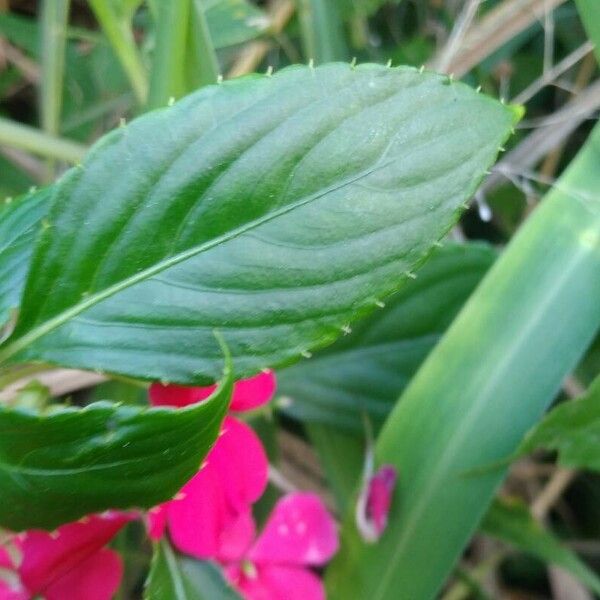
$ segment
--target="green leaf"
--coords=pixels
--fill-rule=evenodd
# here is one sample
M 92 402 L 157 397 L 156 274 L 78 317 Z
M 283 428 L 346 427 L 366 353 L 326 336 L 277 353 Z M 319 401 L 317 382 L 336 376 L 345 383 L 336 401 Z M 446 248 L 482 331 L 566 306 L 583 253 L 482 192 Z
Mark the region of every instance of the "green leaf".
M 15 200 L 0 207 L 0 327 L 10 318 L 11 310 L 18 308 L 37 234 L 41 228 L 41 220 L 46 213 L 50 194 L 47 188 Z
M 558 539 L 532 518 L 526 505 L 518 501 L 496 500 L 491 507 L 482 523 L 482 530 L 489 535 L 495 537 L 515 546 L 523 551 L 533 555 L 544 561 L 559 566 L 568 571 L 596 593 L 600 595 L 600 579 L 572 550 L 560 543 Z
M 206 18 L 211 37 L 215 48 L 222 48 L 243 43 L 255 38 L 265 32 L 269 26 L 269 20 L 266 13 L 253 4 L 245 0 L 203 0 Z
M 224 578 L 218 566 L 208 561 L 202 561 L 176 556 L 167 541 L 163 539 L 155 545 L 151 569 L 144 591 L 144 600 L 240 600 L 240 596 L 230 586 Z
M 384 297 L 397 290 L 455 221 L 463 205 L 473 193 L 514 123 L 516 111 L 445 77 L 408 68 L 332 64 L 317 68 L 291 67 L 273 76 L 252 76 L 205 88 L 174 106 L 148 114 L 106 136 L 90 152 L 81 167 L 70 170 L 54 187 L 49 226 L 39 238 L 24 296 L 19 323 L 12 337 L 0 347 L 0 362 L 36 360 L 190 384 L 205 383 L 218 377 L 221 351 L 211 332 L 220 328 L 233 357 L 236 377 L 293 361 L 308 350 L 334 341 L 351 319 L 370 313 Z
M 351 333 L 309 359 L 278 372 L 278 392 L 286 399 L 280 405 L 286 413 L 304 421 L 327 423 L 340 427 L 363 431 L 362 413 L 367 413 L 374 425 L 379 426 L 387 416 L 399 395 L 491 265 L 496 255 L 490 247 L 482 244 L 456 245 L 452 244 L 437 250 L 418 274 L 416 280 L 410 282 L 397 294 L 391 297 L 383 309 L 356 324 Z
M 563 403 L 546 415 L 542 422 L 531 431 L 521 445 L 517 453 L 519 455 L 527 454 L 538 448 L 557 451 L 559 464 L 567 467 L 596 470 L 600 472 L 600 376 L 592 384 L 586 394 L 579 399 Z
M 16 531 L 33 528 L 50 529 L 88 514 L 110 509 L 149 508 L 171 498 L 198 469 L 202 460 L 216 439 L 229 403 L 233 379 L 228 368 L 225 378 L 215 393 L 206 401 L 181 409 L 160 408 L 146 409 L 134 406 L 120 406 L 107 402 L 94 403 L 82 409 L 52 406 L 46 412 L 0 407 L 0 526 Z
M 331 599 L 358 597 L 374 600 L 413 598 L 424 600 L 434 597 L 456 562 L 504 476 L 505 468 L 474 475 L 474 470 L 499 461 L 512 453 L 558 392 L 564 377 L 572 370 L 592 340 L 600 324 L 600 169 L 600 126 L 597 126 L 578 156 L 513 239 L 411 381 L 383 427 L 376 445 L 376 463 L 391 463 L 398 469 L 399 479 L 386 532 L 375 547 L 362 543 L 350 514 L 344 526 L 342 549 L 328 570 L 327 583 Z

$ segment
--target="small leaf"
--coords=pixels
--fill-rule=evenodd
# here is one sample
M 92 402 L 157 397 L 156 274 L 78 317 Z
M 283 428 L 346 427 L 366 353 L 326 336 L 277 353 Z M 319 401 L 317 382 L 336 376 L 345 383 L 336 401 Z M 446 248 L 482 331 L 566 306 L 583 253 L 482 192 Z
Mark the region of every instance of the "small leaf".
M 482 530 L 489 535 L 495 537 L 515 546 L 523 551 L 538 557 L 545 562 L 551 563 L 561 567 L 568 571 L 596 593 L 600 595 L 600 578 L 579 559 L 577 555 L 536 522 L 530 514 L 525 504 L 518 501 L 497 500 L 491 507 L 482 524 Z
M 378 310 L 352 327 L 352 332 L 340 338 L 335 344 L 315 354 L 310 360 L 301 362 L 278 373 L 278 392 L 285 399 L 280 403 L 283 411 L 303 421 L 325 423 L 350 430 L 363 431 L 362 413 L 366 413 L 376 426 L 380 425 L 411 378 L 493 262 L 496 254 L 493 249 L 483 244 L 449 245 L 437 250 L 419 273 L 417 278 L 392 297 Z
M 517 455 L 521 456 L 539 448 L 558 451 L 558 461 L 562 466 L 600 471 L 600 376 L 591 385 L 587 392 L 580 399 L 563 403 L 548 413 L 545 417 L 528 435 L 518 450 Z
M 142 378 L 163 379 L 185 384 L 206 383 L 218 377 L 221 353 L 211 331 L 221 329 L 232 354 L 236 378 L 253 374 L 265 366 L 280 366 L 336 339 L 349 321 L 374 311 L 377 302 L 398 289 L 455 221 L 465 202 L 470 198 L 517 118 L 516 111 L 443 76 L 405 68 L 364 65 L 357 67 L 337 63 L 315 68 L 292 66 L 270 77 L 251 76 L 204 88 L 170 108 L 154 111 L 107 135 L 91 150 L 82 166 L 71 170 L 52 188 L 52 207 L 33 259 L 16 330 L 0 348 L 0 361 L 38 361 L 105 370 Z
M 105 402 L 97 402 L 82 409 L 52 406 L 46 413 L 0 407 L 0 526 L 16 531 L 33 528 L 50 529 L 88 514 L 113 509 L 148 508 L 171 498 L 195 472 L 217 437 L 232 391 L 232 377 L 229 370 L 220 386 L 210 398 L 203 402 L 181 409 L 158 408 L 148 409 L 132 406 L 120 406 Z
M 225 580 L 218 566 L 209 561 L 202 561 L 176 556 L 168 542 L 164 539 L 155 545 L 151 570 L 144 590 L 144 600 L 241 600 L 240 596 L 229 585 Z

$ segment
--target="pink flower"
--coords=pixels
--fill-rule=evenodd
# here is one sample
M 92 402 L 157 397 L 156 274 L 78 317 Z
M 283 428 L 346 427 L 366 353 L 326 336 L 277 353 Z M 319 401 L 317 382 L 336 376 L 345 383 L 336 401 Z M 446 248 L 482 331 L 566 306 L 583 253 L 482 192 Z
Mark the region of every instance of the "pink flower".
M 174 545 L 182 552 L 201 559 L 214 557 L 218 548 L 225 552 L 228 547 L 234 556 L 239 552 L 239 533 L 245 528 L 253 528 L 251 510 L 251 504 L 261 496 L 267 484 L 268 462 L 260 440 L 249 426 L 227 415 L 217 442 L 209 453 L 202 468 L 181 490 L 174 500 L 163 504 L 150 511 L 150 538 L 157 539 L 162 536 L 167 526 Z M 249 379 L 239 381 L 235 384 L 230 410 L 237 411 L 248 410 L 262 405 L 271 399 L 275 390 L 275 376 L 269 370 Z M 167 405 L 181 407 L 206 399 L 215 390 L 214 386 L 203 388 L 189 388 L 171 385 L 153 384 L 150 389 L 150 398 L 153 405 Z
M 33 530 L 14 536 L 11 540 L 12 553 L 5 548 L 0 548 L 0 566 L 8 570 L 8 577 L 0 582 L 0 600 L 28 600 L 42 594 L 46 600 L 110 600 L 118 588 L 122 575 L 122 565 L 119 556 L 113 551 L 104 547 L 132 517 L 122 513 L 110 512 L 88 517 L 84 520 L 63 525 L 55 533 Z
M 388 517 L 391 506 L 397 475 L 395 467 L 391 465 L 383 465 L 377 472 L 368 479 L 367 483 L 359 497 L 356 512 L 356 518 L 358 530 L 365 541 L 373 543 L 379 539 L 387 527 Z
M 338 546 L 338 537 L 335 523 L 318 496 L 312 493 L 292 493 L 279 500 L 259 537 L 254 542 L 254 521 L 241 524 L 233 536 L 236 540 L 236 552 L 232 552 L 233 546 L 227 543 L 212 556 L 223 565 L 227 577 L 247 600 L 324 600 L 325 594 L 321 579 L 309 568 L 323 565 L 336 553 Z

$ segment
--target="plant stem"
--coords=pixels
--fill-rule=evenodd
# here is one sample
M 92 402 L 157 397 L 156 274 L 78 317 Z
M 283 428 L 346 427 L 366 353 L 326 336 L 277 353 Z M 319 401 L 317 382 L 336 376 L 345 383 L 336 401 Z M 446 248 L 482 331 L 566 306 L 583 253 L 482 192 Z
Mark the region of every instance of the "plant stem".
M 86 153 L 86 147 L 78 143 L 45 133 L 35 128 L 0 117 L 0 144 L 18 148 L 42 156 L 71 163 L 78 163 Z

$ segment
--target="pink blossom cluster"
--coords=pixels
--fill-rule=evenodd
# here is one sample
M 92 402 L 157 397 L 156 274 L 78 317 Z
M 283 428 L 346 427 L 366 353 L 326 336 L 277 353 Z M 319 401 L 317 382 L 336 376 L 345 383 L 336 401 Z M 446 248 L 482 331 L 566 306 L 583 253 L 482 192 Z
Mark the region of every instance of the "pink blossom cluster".
M 148 514 L 149 536 L 155 540 L 168 533 L 174 546 L 181 552 L 199 559 L 212 559 L 222 566 L 224 575 L 243 597 L 249 600 L 321 600 L 325 596 L 322 582 L 312 568 L 324 565 L 338 549 L 338 537 L 335 523 L 318 496 L 311 493 L 291 493 L 279 500 L 261 532 L 257 534 L 251 506 L 260 498 L 267 485 L 268 461 L 260 440 L 250 427 L 232 415 L 227 415 L 220 436 L 199 471 L 172 500 L 152 509 Z M 110 600 L 118 589 L 123 569 L 120 557 L 106 546 L 124 525 L 137 515 L 109 512 L 62 526 L 54 533 L 31 531 L 13 536 L 0 549 L 0 600 L 27 600 L 41 596 L 48 600 Z M 255 408 L 269 401 L 275 392 L 275 377 L 271 371 L 236 383 L 230 410 L 235 413 Z M 180 407 L 206 399 L 215 387 L 193 388 L 155 384 L 150 387 L 150 400 L 153 405 Z

